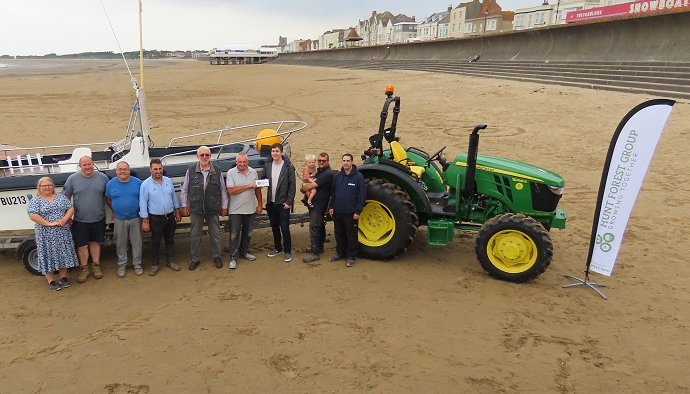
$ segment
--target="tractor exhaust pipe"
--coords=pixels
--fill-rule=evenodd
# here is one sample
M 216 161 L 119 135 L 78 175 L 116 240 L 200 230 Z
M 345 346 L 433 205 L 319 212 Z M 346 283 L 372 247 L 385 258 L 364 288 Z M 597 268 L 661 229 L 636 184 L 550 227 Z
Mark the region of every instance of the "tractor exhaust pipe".
M 463 197 L 467 198 L 475 194 L 475 177 L 477 158 L 479 136 L 478 132 L 481 130 L 486 129 L 487 125 L 485 124 L 477 124 L 474 128 L 470 136 L 469 141 L 467 163 L 464 192 L 462 193 Z

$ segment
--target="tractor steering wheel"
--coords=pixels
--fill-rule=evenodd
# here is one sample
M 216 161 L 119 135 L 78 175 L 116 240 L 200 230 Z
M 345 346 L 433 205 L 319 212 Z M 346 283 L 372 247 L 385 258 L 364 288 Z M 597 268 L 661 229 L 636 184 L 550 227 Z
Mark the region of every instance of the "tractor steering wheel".
M 445 171 L 449 166 L 445 158 L 441 156 L 442 152 L 446 149 L 446 146 L 442 147 L 442 148 L 432 155 L 431 155 L 427 161 L 427 167 L 431 167 L 431 163 L 434 159 L 438 160 L 438 161 L 441 166 L 443 171 Z
M 440 155 L 446 148 L 446 146 L 442 147 L 442 148 L 432 155 L 431 155 L 427 161 L 427 163 L 429 163 L 435 159 L 440 159 Z

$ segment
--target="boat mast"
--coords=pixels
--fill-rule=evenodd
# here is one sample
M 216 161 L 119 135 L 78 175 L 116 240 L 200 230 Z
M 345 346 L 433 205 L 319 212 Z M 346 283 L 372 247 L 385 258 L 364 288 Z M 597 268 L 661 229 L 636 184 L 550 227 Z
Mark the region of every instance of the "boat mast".
M 140 85 L 143 89 L 144 85 L 143 62 L 143 40 L 142 17 L 142 2 L 143 1 L 139 0 L 139 21 L 140 55 L 140 77 L 141 83 Z
M 149 123 L 146 102 L 146 97 L 144 89 L 144 74 L 143 70 L 144 58 L 143 41 L 142 4 L 142 0 L 139 0 L 139 24 L 140 46 L 140 84 L 136 89 L 136 93 L 139 106 L 139 110 L 141 125 L 141 132 L 146 151 L 148 151 L 150 139 L 149 134 Z

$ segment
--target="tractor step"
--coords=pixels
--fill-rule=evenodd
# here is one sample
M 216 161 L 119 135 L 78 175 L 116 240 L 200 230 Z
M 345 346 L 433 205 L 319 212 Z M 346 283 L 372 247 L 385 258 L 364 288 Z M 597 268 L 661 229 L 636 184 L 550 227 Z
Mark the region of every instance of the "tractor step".
M 428 193 L 428 197 L 430 202 L 431 210 L 433 214 L 443 216 L 454 217 L 456 213 L 456 208 L 455 204 L 449 204 L 449 192 L 444 192 L 442 193 Z
M 437 215 L 450 217 L 454 217 L 456 213 L 456 209 L 455 204 L 442 205 L 444 204 L 436 202 L 438 203 L 431 202 L 431 210 L 433 214 Z

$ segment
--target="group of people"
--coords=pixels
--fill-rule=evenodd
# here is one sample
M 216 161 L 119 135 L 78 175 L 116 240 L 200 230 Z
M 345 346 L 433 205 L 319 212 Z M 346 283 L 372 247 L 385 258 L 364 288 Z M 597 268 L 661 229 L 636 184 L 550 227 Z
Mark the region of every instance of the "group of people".
M 256 170 L 250 167 L 246 152 L 237 154 L 235 167 L 229 170 L 224 179 L 220 167 L 211 162 L 211 151 L 206 145 L 197 149 L 197 162 L 188 167 L 178 200 L 172 180 L 163 175 L 163 166 L 160 159 L 155 158 L 150 161 L 150 177 L 143 181 L 131 175 L 129 164 L 121 160 L 116 167 L 116 177 L 110 179 L 104 174 L 95 170 L 93 160 L 87 155 L 79 160 L 79 171 L 69 176 L 61 193 L 55 193 L 55 185 L 50 177 L 42 177 L 37 184 L 37 195 L 29 201 L 28 213 L 35 226 L 38 263 L 52 290 L 56 291 L 70 286 L 66 270 L 78 266 L 82 267 L 77 281 L 84 284 L 92 274 L 97 280 L 104 276 L 100 267 L 100 247 L 105 238 L 106 216 L 104 201 L 112 209 L 118 261 L 118 277 L 126 277 L 129 245 L 131 244 L 133 269 L 137 276 L 143 275 L 142 260 L 142 232 L 151 232 L 151 264 L 148 275 L 155 276 L 160 268 L 159 252 L 161 241 L 165 242 L 166 267 L 179 272 L 181 267 L 174 261 L 174 240 L 177 223 L 185 216 L 190 216 L 191 260 L 188 270 L 195 270 L 201 263 L 201 242 L 204 224 L 208 227 L 213 261 L 216 268 L 222 268 L 219 216 L 228 216 L 230 232 L 230 269 L 236 269 L 239 258 L 251 261 L 257 258 L 249 252 L 254 216 L 263 212 L 264 203 L 261 188 L 267 187 L 265 206 L 274 238 L 274 249 L 266 256 L 271 257 L 282 255 L 285 262 L 292 261 L 292 244 L 289 224 L 296 193 L 295 169 L 280 143 L 271 145 L 271 157 L 263 167 L 263 178 L 268 181 L 266 187 L 260 180 Z M 342 169 L 334 175 L 327 152 L 317 155 L 307 155 L 300 192 L 305 194 L 303 200 L 309 211 L 309 232 L 310 244 L 302 261 L 308 263 L 319 260 L 323 254 L 326 234 L 324 216 L 327 211 L 333 219 L 337 253 L 328 260 L 333 262 L 345 259 L 347 268 L 353 266 L 358 249 L 358 220 L 365 203 L 366 185 L 350 154 L 342 155 Z M 53 276 L 57 270 L 61 278 Z

